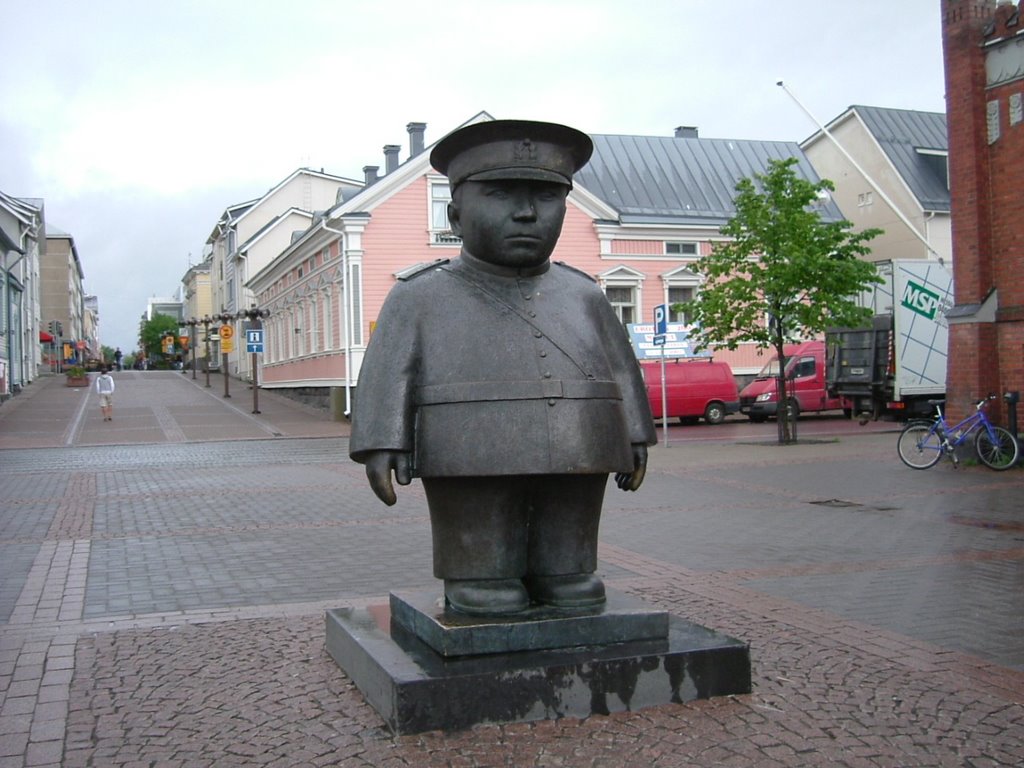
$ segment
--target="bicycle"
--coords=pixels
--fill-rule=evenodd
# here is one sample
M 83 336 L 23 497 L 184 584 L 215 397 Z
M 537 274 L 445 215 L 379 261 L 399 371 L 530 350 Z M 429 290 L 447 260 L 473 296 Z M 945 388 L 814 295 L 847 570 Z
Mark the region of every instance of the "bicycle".
M 1017 463 L 1020 449 L 1017 439 L 1007 430 L 992 424 L 988 419 L 983 409 L 988 400 L 995 399 L 996 395 L 990 395 L 975 404 L 975 412 L 953 426 L 947 423 L 942 412 L 942 400 L 928 401 L 936 407 L 936 416 L 933 422 L 912 422 L 903 428 L 898 439 L 898 453 L 904 464 L 913 469 L 927 469 L 935 465 L 946 454 L 956 467 L 960 464 L 955 449 L 965 443 L 971 434 L 975 434 L 975 448 L 980 461 L 991 469 L 998 471 L 1006 470 Z

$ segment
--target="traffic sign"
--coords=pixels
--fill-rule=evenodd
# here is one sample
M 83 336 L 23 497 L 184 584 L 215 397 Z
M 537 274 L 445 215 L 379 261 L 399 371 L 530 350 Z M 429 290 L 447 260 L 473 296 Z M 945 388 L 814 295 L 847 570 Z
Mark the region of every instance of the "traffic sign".
M 261 343 L 247 343 L 247 353 L 252 354 L 260 354 L 264 352 L 264 345 Z
M 228 339 L 232 339 L 234 335 L 234 328 L 230 325 L 222 325 L 219 330 L 219 334 L 222 340 Z
M 664 332 L 660 334 L 655 334 L 652 338 L 652 343 L 657 346 L 664 346 L 666 343 L 667 336 Z
M 654 330 L 655 334 L 662 335 L 667 334 L 668 308 L 666 304 L 659 304 L 654 307 Z
M 263 345 L 263 329 L 250 329 L 246 331 L 246 341 L 247 345 Z

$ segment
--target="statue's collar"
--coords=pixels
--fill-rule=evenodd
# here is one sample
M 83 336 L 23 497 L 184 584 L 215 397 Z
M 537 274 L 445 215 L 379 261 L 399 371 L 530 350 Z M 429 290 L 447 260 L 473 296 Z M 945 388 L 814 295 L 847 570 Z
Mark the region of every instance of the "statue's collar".
M 533 277 L 546 273 L 550 268 L 550 260 L 545 260 L 542 264 L 522 269 L 493 264 L 479 259 L 463 249 L 460 255 L 460 259 L 467 267 L 493 275 L 505 277 Z

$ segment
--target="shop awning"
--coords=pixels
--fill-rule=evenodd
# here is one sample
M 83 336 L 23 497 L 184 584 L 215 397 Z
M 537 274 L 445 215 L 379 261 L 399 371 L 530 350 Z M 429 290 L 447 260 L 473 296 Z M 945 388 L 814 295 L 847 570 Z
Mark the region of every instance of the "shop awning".
M 54 341 L 54 337 L 49 333 L 40 329 L 39 336 L 39 341 L 42 343 L 51 343 Z

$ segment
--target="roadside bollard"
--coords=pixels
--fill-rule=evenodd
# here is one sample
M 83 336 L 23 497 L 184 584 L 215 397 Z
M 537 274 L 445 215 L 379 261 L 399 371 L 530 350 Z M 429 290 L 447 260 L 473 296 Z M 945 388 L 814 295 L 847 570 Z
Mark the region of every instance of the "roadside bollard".
M 1021 439 L 1018 431 L 1017 410 L 1017 405 L 1020 399 L 1020 391 L 1009 391 L 1004 393 L 1003 398 L 1007 404 L 1007 429 L 1021 446 Z

